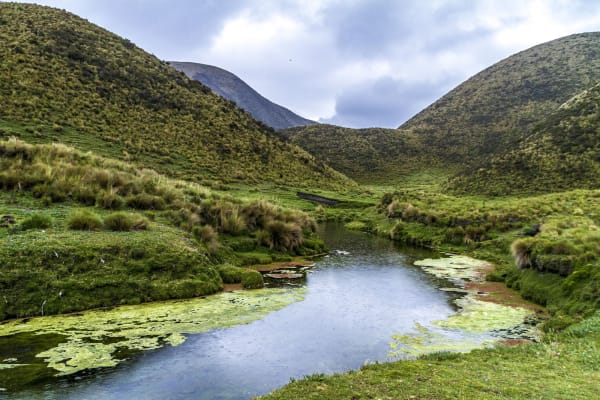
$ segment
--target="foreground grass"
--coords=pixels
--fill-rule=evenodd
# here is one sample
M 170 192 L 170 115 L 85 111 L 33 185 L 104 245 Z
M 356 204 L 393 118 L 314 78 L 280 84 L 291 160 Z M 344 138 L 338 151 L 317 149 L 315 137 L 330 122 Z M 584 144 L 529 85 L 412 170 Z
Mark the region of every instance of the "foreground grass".
M 598 382 L 600 378 L 600 337 L 597 332 L 584 338 L 565 336 L 549 338 L 545 343 L 515 347 L 501 347 L 493 349 L 477 350 L 467 354 L 438 353 L 415 360 L 365 366 L 361 370 L 333 376 L 313 375 L 292 383 L 261 399 L 461 399 L 590 399 L 598 396 Z

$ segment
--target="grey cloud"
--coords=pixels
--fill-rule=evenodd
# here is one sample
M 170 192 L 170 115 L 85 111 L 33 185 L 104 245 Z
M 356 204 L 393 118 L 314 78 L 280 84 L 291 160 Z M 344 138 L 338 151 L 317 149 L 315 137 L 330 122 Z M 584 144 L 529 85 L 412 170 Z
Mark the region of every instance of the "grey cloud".
M 39 2 L 56 7 L 64 8 L 132 41 L 146 50 L 164 59 L 178 58 L 178 54 L 185 54 L 200 43 L 208 42 L 211 36 L 219 32 L 226 18 L 239 11 L 241 5 L 247 2 L 240 0 L 210 0 L 196 1 L 192 0 L 178 1 L 160 0 L 130 1 L 114 0 L 92 1 L 46 0 Z
M 409 118 L 429 104 L 431 100 L 441 96 L 449 89 L 449 81 L 434 84 L 425 82 L 417 83 L 409 83 L 387 78 L 382 78 L 369 85 L 353 88 L 342 93 L 336 98 L 336 114 L 331 118 L 322 120 L 319 122 L 329 123 L 352 127 L 379 127 L 396 128 Z M 376 125 L 372 121 L 377 121 Z

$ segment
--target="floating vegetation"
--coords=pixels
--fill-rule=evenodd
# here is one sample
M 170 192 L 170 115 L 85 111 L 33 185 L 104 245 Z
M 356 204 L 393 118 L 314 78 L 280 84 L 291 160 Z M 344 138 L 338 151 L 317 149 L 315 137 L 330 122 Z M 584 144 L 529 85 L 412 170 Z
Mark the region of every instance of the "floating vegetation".
M 417 332 L 413 334 L 394 335 L 390 344 L 389 358 L 400 358 L 408 356 L 416 357 L 425 354 L 447 351 L 456 352 L 467 352 L 474 349 L 493 345 L 496 341 L 490 337 L 475 336 L 469 337 L 462 337 L 455 339 L 445 334 L 426 327 L 418 323 L 415 323 L 415 328 Z
M 105 311 L 97 310 L 79 314 L 36 318 L 28 320 L 16 320 L 0 325 L 0 336 L 8 336 L 23 333 L 32 333 L 36 335 L 57 334 L 66 336 L 64 341 L 35 355 L 62 375 L 67 375 L 92 368 L 116 366 L 121 360 L 114 357 L 117 349 L 121 355 L 122 350 L 137 351 L 156 349 L 168 344 L 175 346 L 185 342 L 185 335 L 205 332 L 213 329 L 248 323 L 259 319 L 294 302 L 302 300 L 306 289 L 265 289 L 242 293 L 232 292 L 197 299 L 146 304 L 142 305 L 120 307 Z M 17 367 L 18 363 L 0 364 L 0 369 Z M 19 354 L 15 354 L 11 361 L 18 361 Z
M 533 325 L 526 322 L 532 319 L 534 312 L 525 308 L 500 304 L 490 301 L 480 300 L 478 292 L 464 287 L 466 282 L 478 281 L 482 280 L 482 271 L 492 266 L 487 262 L 464 256 L 454 255 L 446 258 L 417 260 L 414 265 L 420 266 L 427 272 L 439 278 L 448 279 L 462 288 L 442 288 L 442 290 L 464 293 L 463 297 L 458 298 L 453 302 L 460 310 L 446 319 L 433 322 L 434 327 L 428 328 L 416 323 L 415 328 L 417 332 L 413 334 L 394 335 L 390 344 L 391 351 L 388 357 L 395 358 L 403 356 L 416 356 L 424 354 L 444 351 L 461 352 L 466 352 L 476 348 L 490 346 L 504 339 L 522 339 L 537 340 L 538 332 Z M 452 338 L 458 330 L 461 334 L 458 339 Z
M 453 255 L 449 257 L 436 259 L 427 259 L 415 261 L 414 265 L 420 266 L 425 271 L 439 278 L 447 279 L 455 283 L 461 283 L 464 281 L 472 281 L 480 278 L 482 269 L 490 267 L 490 263 L 485 261 L 475 259 L 467 256 L 457 255 Z
M 455 304 L 460 307 L 460 311 L 447 319 L 434 322 L 435 325 L 446 328 L 458 329 L 473 333 L 490 333 L 496 331 L 509 329 L 522 324 L 527 317 L 533 314 L 533 312 L 524 308 L 507 306 L 491 302 L 478 300 L 470 296 L 466 296 L 455 300 Z

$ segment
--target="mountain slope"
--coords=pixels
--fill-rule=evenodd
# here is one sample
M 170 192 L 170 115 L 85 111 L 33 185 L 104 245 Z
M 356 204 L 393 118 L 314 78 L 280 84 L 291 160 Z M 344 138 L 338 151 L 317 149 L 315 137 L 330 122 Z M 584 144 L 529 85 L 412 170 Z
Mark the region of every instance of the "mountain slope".
M 298 186 L 317 186 L 330 187 L 353 186 L 352 182 L 296 146 L 282 142 L 273 132 L 228 101 L 129 42 L 72 14 L 57 9 L 27 4 L 0 3 L 0 119 L 3 125 L 28 124 L 32 137 L 39 141 L 61 141 L 62 136 L 75 136 L 84 149 L 102 151 L 111 146 L 115 155 L 143 166 L 149 166 L 172 176 L 196 180 L 211 179 L 254 181 L 269 181 Z M 9 129 L 3 129 L 5 137 L 16 133 Z M 85 143 L 94 140 L 94 146 L 86 148 Z
M 536 46 L 501 61 L 469 79 L 412 118 L 397 130 L 387 130 L 375 128 L 358 130 L 320 125 L 290 129 L 283 132 L 290 140 L 354 179 L 365 182 L 389 183 L 397 179 L 400 174 L 433 166 L 451 173 L 458 170 L 471 170 L 494 155 L 516 147 L 519 141 L 531 134 L 532 129 L 571 97 L 600 81 L 600 33 L 586 33 L 569 36 Z
M 536 128 L 533 134 L 521 142 L 513 149 L 495 156 L 479 169 L 454 178 L 451 182 L 451 186 L 454 190 L 494 194 L 543 192 L 582 188 L 595 189 L 600 188 L 600 83 L 574 97 L 563 105 L 545 121 Z
M 395 177 L 415 171 L 415 167 L 419 168 L 423 165 L 435 166 L 435 160 L 427 156 L 420 143 L 419 138 L 410 132 L 395 129 L 375 128 L 356 129 L 322 124 L 300 127 L 283 130 L 279 133 L 291 142 L 318 156 L 322 160 L 335 169 L 362 183 L 388 183 Z
M 236 103 L 237 106 L 249 112 L 254 118 L 275 129 L 281 129 L 299 126 L 316 124 L 316 122 L 301 117 L 286 108 L 272 102 L 261 95 L 237 76 L 223 69 L 213 66 L 204 64 L 187 62 L 180 62 L 170 61 L 170 65 L 184 73 L 189 77 L 198 81 L 207 86 L 221 96 Z
M 534 126 L 571 97 L 600 81 L 600 32 L 572 35 L 538 45 L 504 59 L 474 76 L 457 87 L 402 125 L 399 129 L 410 129 L 422 137 L 424 142 L 438 157 L 449 162 L 462 163 L 466 160 L 481 161 L 490 154 L 502 152 L 527 135 Z

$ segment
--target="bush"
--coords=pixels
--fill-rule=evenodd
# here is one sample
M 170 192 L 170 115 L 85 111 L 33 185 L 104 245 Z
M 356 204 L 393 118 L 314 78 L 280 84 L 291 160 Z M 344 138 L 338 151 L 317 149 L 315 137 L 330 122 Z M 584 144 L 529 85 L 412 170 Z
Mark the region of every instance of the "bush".
M 228 264 L 217 266 L 217 270 L 222 279 L 224 283 L 230 283 L 228 284 L 237 283 L 241 283 L 244 270 L 245 269 Z
M 243 269 L 242 273 L 241 282 L 243 289 L 256 289 L 264 287 L 264 281 L 261 273 L 257 271 L 249 269 Z
M 52 218 L 46 215 L 40 214 L 34 214 L 23 220 L 20 226 L 22 230 L 37 229 L 44 229 L 52 227 Z
M 102 228 L 103 223 L 100 217 L 96 214 L 88 210 L 77 210 L 68 217 L 67 225 L 70 229 L 79 230 L 96 230 Z
M 302 230 L 300 226 L 294 223 L 285 223 L 281 221 L 272 221 L 267 225 L 267 229 L 271 234 L 273 247 L 279 250 L 285 250 L 289 251 L 294 250 L 302 246 L 303 242 Z
M 144 230 L 148 228 L 148 220 L 144 217 L 138 214 L 134 214 L 122 212 L 116 212 L 107 216 L 104 220 L 104 224 L 105 228 L 114 231 Z

